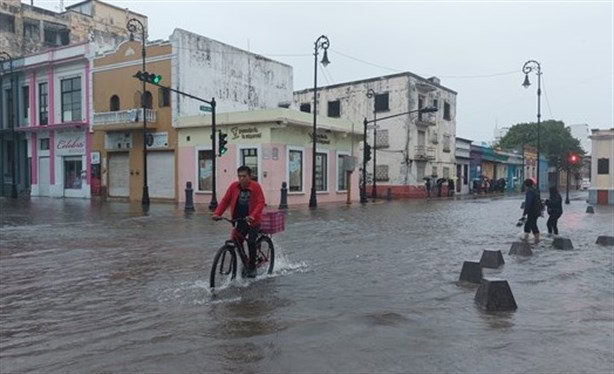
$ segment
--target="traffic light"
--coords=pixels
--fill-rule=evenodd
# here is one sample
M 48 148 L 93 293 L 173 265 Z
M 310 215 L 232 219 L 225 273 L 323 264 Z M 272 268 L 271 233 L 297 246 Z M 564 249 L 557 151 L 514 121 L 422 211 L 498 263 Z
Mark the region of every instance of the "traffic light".
M 364 159 L 365 163 L 370 161 L 371 159 L 371 146 L 367 143 L 365 143 L 364 148 Z
M 220 156 L 224 155 L 227 151 L 228 150 L 226 145 L 228 141 L 226 140 L 227 136 L 227 134 L 226 133 L 222 133 L 221 129 L 218 134 L 219 134 L 218 140 L 219 146 L 219 151 L 218 155 Z
M 569 158 L 569 163 L 572 164 L 576 164 L 579 160 L 579 159 L 578 155 L 574 153 L 570 153 Z
M 160 83 L 162 79 L 161 75 L 158 75 L 154 73 L 144 72 L 139 71 L 133 76 L 136 78 L 142 81 L 143 81 L 154 84 L 158 84 Z

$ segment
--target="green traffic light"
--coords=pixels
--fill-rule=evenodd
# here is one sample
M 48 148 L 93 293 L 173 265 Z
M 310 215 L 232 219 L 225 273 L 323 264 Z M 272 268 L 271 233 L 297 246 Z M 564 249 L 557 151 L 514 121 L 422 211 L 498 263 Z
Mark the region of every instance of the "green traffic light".
M 220 155 L 224 155 L 225 154 L 227 150 L 226 148 L 222 148 L 221 150 L 220 148 Z
M 154 75 L 152 79 L 152 82 L 156 84 L 160 82 L 162 79 L 163 78 L 159 75 Z

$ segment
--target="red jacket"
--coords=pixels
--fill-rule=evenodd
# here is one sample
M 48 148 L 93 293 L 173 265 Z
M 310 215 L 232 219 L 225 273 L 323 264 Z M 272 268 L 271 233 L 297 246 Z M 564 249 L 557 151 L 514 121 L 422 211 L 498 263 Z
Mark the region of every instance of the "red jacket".
M 249 207 L 249 216 L 254 217 L 254 225 L 259 225 L 261 222 L 262 216 L 261 218 L 262 212 L 265 206 L 265 200 L 263 192 L 260 185 L 254 181 L 251 180 L 247 188 L 250 192 Z M 240 192 L 240 185 L 238 181 L 234 181 L 229 187 L 220 203 L 214 213 L 215 215 L 220 216 L 224 213 L 226 209 L 230 206 L 231 214 L 234 220 L 236 202 L 237 202 Z

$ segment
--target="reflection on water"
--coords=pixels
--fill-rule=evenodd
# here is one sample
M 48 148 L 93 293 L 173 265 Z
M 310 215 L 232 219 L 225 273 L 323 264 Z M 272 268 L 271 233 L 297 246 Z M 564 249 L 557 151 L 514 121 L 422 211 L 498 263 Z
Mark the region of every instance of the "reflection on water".
M 29 201 L 0 200 L 0 372 L 479 372 L 613 372 L 614 366 L 613 252 L 610 247 L 595 246 L 596 236 L 612 234 L 613 208 L 597 206 L 595 215 L 585 215 L 585 196 L 576 196 L 559 222 L 561 233 L 573 239 L 574 251 L 554 251 L 548 238 L 534 248 L 532 257 L 509 257 L 507 251 L 520 232 L 515 224 L 520 214 L 520 198 L 465 200 L 379 202 L 365 206 L 323 205 L 316 210 L 300 209 L 289 211 L 286 233 L 275 236 L 277 270 L 263 279 L 236 279 L 212 294 L 208 287 L 209 268 L 216 250 L 228 236 L 228 225 L 211 223 L 206 206 L 189 215 L 173 205 L 153 204 L 145 216 L 139 204 L 100 203 L 81 200 L 33 199 Z M 502 249 L 506 263 L 500 269 L 485 269 L 484 274 L 508 280 L 519 308 L 513 313 L 486 313 L 473 303 L 477 286 L 457 283 L 463 261 L 478 261 L 484 249 Z M 545 232 L 545 218 L 537 222 Z

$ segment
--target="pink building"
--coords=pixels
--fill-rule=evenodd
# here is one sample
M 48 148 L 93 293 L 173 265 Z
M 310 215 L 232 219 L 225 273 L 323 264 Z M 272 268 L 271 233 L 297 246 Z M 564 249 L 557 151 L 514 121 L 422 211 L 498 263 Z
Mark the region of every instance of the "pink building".
M 216 128 L 227 134 L 228 151 L 217 158 L 217 199 L 221 200 L 228 185 L 237 178 L 236 171 L 239 166 L 246 165 L 253 169 L 253 177 L 261 184 L 269 207 L 277 207 L 280 202 L 280 192 L 283 181 L 287 183 L 289 205 L 308 204 L 310 198 L 312 171 L 312 114 L 286 109 L 275 109 L 217 114 Z M 316 187 L 318 203 L 347 201 L 348 189 L 353 201 L 359 201 L 358 170 L 354 170 L 348 183 L 346 170 L 352 168 L 353 157 L 357 156 L 359 143 L 362 139 L 362 129 L 353 129 L 350 121 L 323 117 L 317 117 Z M 211 201 L 212 182 L 211 115 L 180 118 L 177 122 L 178 136 L 178 175 L 177 188 L 183 190 L 188 181 L 193 183 L 194 203 L 207 204 Z M 185 194 L 180 194 L 179 201 L 185 201 Z
M 28 157 L 31 173 L 31 196 L 73 197 L 90 198 L 91 153 L 92 135 L 90 131 L 90 44 L 83 43 L 55 49 L 25 57 L 23 66 L 25 77 L 24 90 L 28 92 L 29 113 L 27 126 L 17 129 L 26 133 L 28 145 Z

